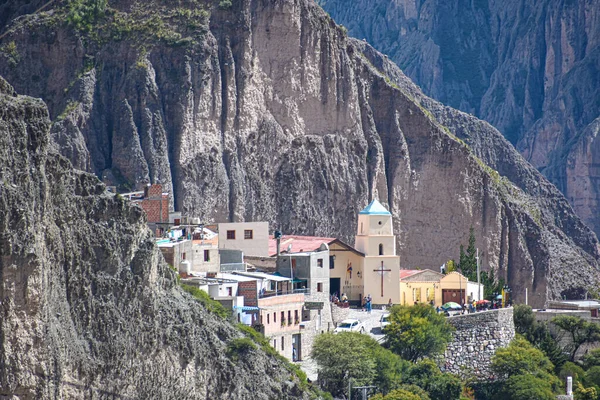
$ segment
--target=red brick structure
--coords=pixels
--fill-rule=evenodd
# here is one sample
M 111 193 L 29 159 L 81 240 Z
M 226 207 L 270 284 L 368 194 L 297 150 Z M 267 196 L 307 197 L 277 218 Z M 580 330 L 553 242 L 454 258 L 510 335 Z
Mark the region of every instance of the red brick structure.
M 241 282 L 238 283 L 238 296 L 244 296 L 244 306 L 252 306 L 256 307 L 258 305 L 257 298 L 257 280 Z
M 147 221 L 150 223 L 160 223 L 169 221 L 169 193 L 162 193 L 162 185 L 157 184 L 144 187 L 144 198 L 136 202 L 143 208 L 147 215 Z

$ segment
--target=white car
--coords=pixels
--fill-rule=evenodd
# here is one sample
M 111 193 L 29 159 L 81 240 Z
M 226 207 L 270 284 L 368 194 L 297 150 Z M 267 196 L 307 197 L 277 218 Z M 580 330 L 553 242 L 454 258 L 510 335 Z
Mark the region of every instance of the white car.
M 335 333 L 346 332 L 357 332 L 364 333 L 365 330 L 363 325 L 361 321 L 354 319 L 348 319 L 341 321 L 337 326 L 333 332 Z
M 389 325 L 390 322 L 389 321 L 390 314 L 388 313 L 384 313 L 386 314 L 382 314 L 380 318 L 380 327 L 383 332 L 383 330 L 384 328 Z

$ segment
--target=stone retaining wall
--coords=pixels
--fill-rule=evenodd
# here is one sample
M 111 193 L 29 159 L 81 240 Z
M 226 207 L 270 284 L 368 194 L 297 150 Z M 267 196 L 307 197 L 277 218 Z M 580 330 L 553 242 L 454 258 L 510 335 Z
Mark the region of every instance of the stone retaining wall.
M 453 340 L 448 345 L 441 366 L 442 371 L 455 374 L 465 379 L 474 379 L 480 381 L 496 380 L 490 369 L 491 359 L 498 347 L 506 347 L 515 335 L 512 307 L 452 317 L 447 319 L 456 329 Z

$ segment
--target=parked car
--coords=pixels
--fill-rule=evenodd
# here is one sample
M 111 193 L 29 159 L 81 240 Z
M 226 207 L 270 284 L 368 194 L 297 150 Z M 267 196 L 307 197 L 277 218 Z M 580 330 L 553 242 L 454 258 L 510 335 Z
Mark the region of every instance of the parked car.
M 384 313 L 386 314 L 382 314 L 380 318 L 380 326 L 382 331 L 390 322 L 389 323 L 389 318 L 390 314 L 388 313 Z
M 364 333 L 365 331 L 364 327 L 361 321 L 354 319 L 347 319 L 342 321 L 341 321 L 334 330 L 334 333 L 347 332 L 357 332 Z

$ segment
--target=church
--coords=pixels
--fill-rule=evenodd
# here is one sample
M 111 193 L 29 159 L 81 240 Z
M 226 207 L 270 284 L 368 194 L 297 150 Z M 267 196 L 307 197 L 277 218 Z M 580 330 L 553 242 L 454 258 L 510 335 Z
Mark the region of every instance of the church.
M 359 212 L 354 248 L 338 240 L 329 244 L 330 258 L 330 289 L 331 293 L 345 294 L 353 304 L 359 302 L 367 295 L 371 296 L 373 304 L 382 305 L 390 303 L 400 304 L 400 258 L 396 253 L 396 242 L 393 227 L 392 215 L 378 200 L 374 200 L 365 208 Z

